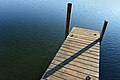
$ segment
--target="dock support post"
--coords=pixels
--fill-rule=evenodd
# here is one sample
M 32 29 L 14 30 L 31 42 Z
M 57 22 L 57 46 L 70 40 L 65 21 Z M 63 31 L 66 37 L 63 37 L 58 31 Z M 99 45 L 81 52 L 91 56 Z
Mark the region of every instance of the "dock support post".
M 100 35 L 100 44 L 101 44 L 103 36 L 107 26 L 108 22 L 108 21 L 105 20 L 104 23 L 102 31 Z
M 68 3 L 67 7 L 67 11 L 66 24 L 66 28 L 65 35 L 65 39 L 68 35 L 70 30 L 70 21 L 71 13 L 72 3 Z

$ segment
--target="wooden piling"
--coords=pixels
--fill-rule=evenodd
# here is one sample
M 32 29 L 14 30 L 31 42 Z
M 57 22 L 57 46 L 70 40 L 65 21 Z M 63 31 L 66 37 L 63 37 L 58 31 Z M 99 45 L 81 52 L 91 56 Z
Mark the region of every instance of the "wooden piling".
M 101 44 L 103 36 L 107 26 L 108 23 L 109 22 L 105 20 L 104 23 L 102 31 L 100 37 L 100 44 Z
M 68 3 L 67 10 L 67 11 L 66 24 L 66 25 L 65 38 L 68 36 L 70 29 L 70 19 L 71 15 L 72 3 Z

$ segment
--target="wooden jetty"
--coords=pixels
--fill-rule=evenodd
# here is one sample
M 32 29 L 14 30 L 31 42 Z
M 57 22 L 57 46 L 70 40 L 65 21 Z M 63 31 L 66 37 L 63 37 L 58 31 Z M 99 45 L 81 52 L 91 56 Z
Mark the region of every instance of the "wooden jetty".
M 88 29 L 86 29 L 75 27 L 72 28 L 71 32 L 69 32 L 70 16 L 71 9 L 70 11 L 69 6 L 70 8 L 71 4 L 68 4 L 68 15 L 66 23 L 66 37 L 64 42 L 61 47 L 57 53 L 49 66 L 42 77 L 41 80 L 99 80 L 99 71 L 100 53 L 100 46 L 102 39 L 103 36 L 107 25 L 107 21 L 105 21 L 101 35 L 100 32 Z

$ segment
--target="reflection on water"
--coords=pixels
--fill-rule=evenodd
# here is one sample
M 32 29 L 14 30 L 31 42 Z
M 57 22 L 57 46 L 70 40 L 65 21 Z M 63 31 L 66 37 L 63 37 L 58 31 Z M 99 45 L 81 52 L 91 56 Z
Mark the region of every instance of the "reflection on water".
M 100 70 L 101 80 L 118 80 L 120 77 L 119 75 L 120 71 L 120 57 L 120 53 L 119 55 L 120 49 L 119 50 L 120 44 L 120 26 L 119 28 L 120 22 L 119 23 L 120 17 L 120 13 L 119 15 L 120 10 L 119 6 L 120 2 L 119 0 L 110 0 L 112 1 L 107 0 L 103 0 L 99 1 L 94 0 L 84 1 L 86 0 L 74 1 L 73 0 L 67 1 L 59 1 L 51 0 L 53 1 L 43 0 L 45 1 L 39 0 L 34 1 L 32 0 L 19 0 L 21 1 L 15 0 L 0 0 L 0 79 L 3 80 L 35 80 L 40 78 L 52 59 L 62 43 L 64 38 L 65 25 L 66 13 L 66 6 L 67 2 L 72 2 L 73 4 L 72 16 L 71 27 L 72 29 L 72 26 L 78 26 L 83 28 L 87 28 L 95 30 L 101 31 L 103 23 L 103 21 L 107 19 L 109 22 L 105 35 L 103 39 L 101 50 L 101 66 L 100 64 L 101 69 Z

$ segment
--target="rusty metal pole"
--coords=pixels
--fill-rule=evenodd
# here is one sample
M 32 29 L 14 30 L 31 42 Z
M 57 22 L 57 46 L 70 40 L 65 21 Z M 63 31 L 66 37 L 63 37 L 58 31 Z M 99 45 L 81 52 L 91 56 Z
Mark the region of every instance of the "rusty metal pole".
M 65 40 L 68 35 L 70 30 L 70 19 L 71 15 L 72 3 L 68 3 L 67 8 L 67 12 L 66 23 L 66 27 L 65 36 Z
M 100 35 L 100 44 L 101 44 L 103 36 L 104 36 L 104 33 L 106 29 L 108 23 L 109 22 L 105 20 L 104 23 L 102 31 Z

